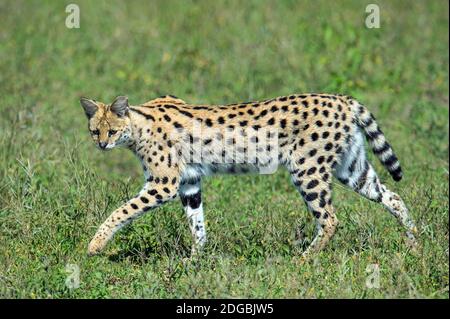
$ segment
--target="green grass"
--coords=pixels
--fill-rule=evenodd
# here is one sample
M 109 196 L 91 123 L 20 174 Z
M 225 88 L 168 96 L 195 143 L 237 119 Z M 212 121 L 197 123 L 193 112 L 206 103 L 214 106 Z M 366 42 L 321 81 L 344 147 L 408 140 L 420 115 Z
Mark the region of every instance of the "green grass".
M 381 29 L 367 29 L 364 25 L 366 3 L 359 1 L 226 1 L 179 1 L 126 2 L 77 1 L 81 10 L 81 29 L 65 28 L 65 1 L 7 1 L 0 5 L 0 298 L 177 298 L 181 297 L 368 298 L 449 298 L 449 173 L 448 169 L 449 135 L 449 82 L 448 1 L 377 1 L 381 11 Z M 142 180 L 140 165 L 130 152 L 120 150 L 104 153 L 96 150 L 88 134 L 86 120 L 77 99 L 82 95 L 108 101 L 121 94 L 129 95 L 131 103 L 141 103 L 162 94 L 172 93 L 191 103 L 227 103 L 268 98 L 285 94 L 311 91 L 344 93 L 355 96 L 375 114 L 402 162 L 406 178 L 396 185 L 372 155 L 372 162 L 387 185 L 403 197 L 419 227 L 422 247 L 416 255 L 408 252 L 400 229 L 393 218 L 380 207 L 335 184 L 334 200 L 340 223 L 337 233 L 326 250 L 310 262 L 300 266 L 296 263 L 304 247 L 297 237 L 303 228 L 306 243 L 313 234 L 313 220 L 283 170 L 268 176 L 228 176 L 208 178 L 204 180 L 204 202 L 209 238 L 205 253 L 199 260 L 183 263 L 191 244 L 187 222 L 178 200 L 150 213 L 119 233 L 102 256 L 91 258 L 86 256 L 87 244 L 97 228 L 112 210 L 138 191 Z M 80 269 L 80 288 L 70 289 L 65 286 L 67 264 L 77 264 Z M 372 264 L 380 265 L 380 289 L 366 288 L 367 267 Z

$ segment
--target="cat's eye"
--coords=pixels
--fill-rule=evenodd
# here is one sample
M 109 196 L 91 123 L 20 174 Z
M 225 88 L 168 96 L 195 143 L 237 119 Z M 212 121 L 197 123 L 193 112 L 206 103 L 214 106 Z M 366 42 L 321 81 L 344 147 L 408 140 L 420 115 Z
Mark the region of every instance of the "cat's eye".
M 116 134 L 118 132 L 115 130 L 109 130 L 108 133 L 109 137 L 110 137 Z
M 99 135 L 99 133 L 100 133 L 98 129 L 94 130 L 93 130 L 90 132 L 94 135 Z

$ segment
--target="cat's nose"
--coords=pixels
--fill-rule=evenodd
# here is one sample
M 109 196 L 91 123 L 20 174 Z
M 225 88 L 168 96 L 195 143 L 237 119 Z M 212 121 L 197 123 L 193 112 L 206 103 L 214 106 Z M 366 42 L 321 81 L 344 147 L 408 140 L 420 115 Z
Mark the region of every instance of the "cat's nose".
M 101 142 L 100 141 L 99 146 L 101 149 L 105 149 L 107 145 L 107 143 L 105 142 Z

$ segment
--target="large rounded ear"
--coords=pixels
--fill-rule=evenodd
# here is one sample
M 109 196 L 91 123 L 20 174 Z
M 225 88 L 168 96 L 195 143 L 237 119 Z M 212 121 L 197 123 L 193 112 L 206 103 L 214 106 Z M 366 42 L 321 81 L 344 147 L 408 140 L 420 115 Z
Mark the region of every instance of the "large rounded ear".
M 121 117 L 125 116 L 128 112 L 128 108 L 129 106 L 128 101 L 128 97 L 124 96 L 118 96 L 111 105 L 110 108 L 111 111 L 120 117 Z
M 84 97 L 81 97 L 80 99 L 80 103 L 82 106 L 88 119 L 89 119 L 97 112 L 98 108 L 98 107 L 94 101 Z

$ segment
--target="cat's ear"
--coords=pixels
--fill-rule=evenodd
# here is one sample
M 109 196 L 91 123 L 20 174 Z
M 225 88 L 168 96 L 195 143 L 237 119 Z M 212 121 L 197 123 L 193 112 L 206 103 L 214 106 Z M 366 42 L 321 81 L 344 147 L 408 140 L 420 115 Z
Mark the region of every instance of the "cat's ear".
M 88 119 L 89 119 L 97 112 L 98 108 L 97 104 L 94 101 L 84 97 L 81 97 L 80 99 L 80 103 L 82 106 Z
M 128 102 L 128 97 L 124 96 L 118 96 L 111 105 L 110 108 L 111 111 L 120 117 L 121 117 L 125 116 L 128 112 L 129 105 Z

